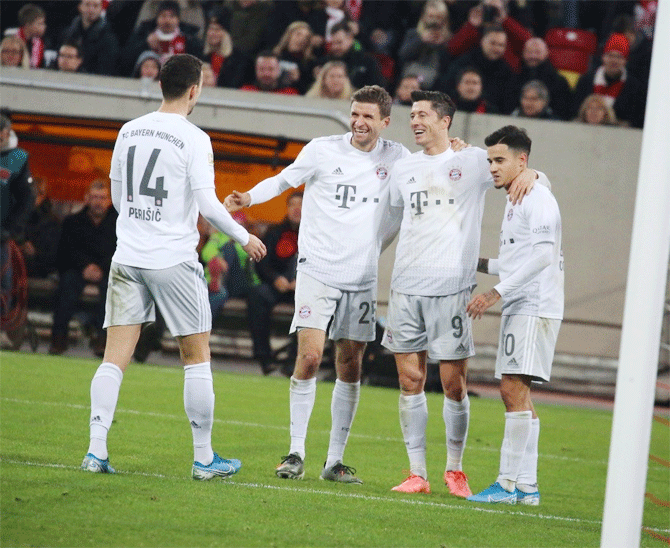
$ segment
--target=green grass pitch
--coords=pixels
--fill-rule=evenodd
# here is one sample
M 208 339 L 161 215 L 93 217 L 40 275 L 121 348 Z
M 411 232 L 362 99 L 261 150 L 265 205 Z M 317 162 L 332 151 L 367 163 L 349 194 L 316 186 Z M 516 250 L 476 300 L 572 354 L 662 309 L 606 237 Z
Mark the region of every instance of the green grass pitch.
M 541 421 L 539 472 L 541 507 L 476 505 L 450 496 L 441 479 L 446 458 L 441 394 L 428 394 L 428 468 L 433 494 L 411 496 L 389 491 L 405 477 L 408 463 L 399 428 L 396 390 L 364 386 L 344 461 L 356 467 L 364 485 L 339 485 L 317 479 L 327 451 L 332 383 L 319 383 L 307 441 L 306 478 L 302 481 L 279 480 L 272 471 L 288 447 L 288 379 L 214 372 L 216 397 L 214 449 L 223 456 L 240 458 L 244 465 L 239 474 L 227 480 L 191 481 L 192 446 L 190 429 L 183 408 L 183 374 L 180 368 L 131 365 L 124 378 L 114 424 L 109 436 L 111 462 L 118 475 L 91 475 L 78 470 L 88 444 L 89 388 L 97 361 L 4 352 L 0 356 L 0 511 L 0 546 L 103 547 L 449 547 L 599 547 L 611 422 L 611 412 L 549 405 L 536 405 Z M 472 398 L 469 440 L 463 464 L 473 490 L 481 490 L 496 479 L 504 411 L 500 401 Z M 654 535 L 670 536 L 670 510 L 645 499 L 644 516 L 643 546 L 664 546 Z M 670 474 L 668 468 L 650 459 L 646 491 L 661 500 L 670 500 Z M 667 461 L 669 444 L 668 426 L 654 421 L 650 453 Z

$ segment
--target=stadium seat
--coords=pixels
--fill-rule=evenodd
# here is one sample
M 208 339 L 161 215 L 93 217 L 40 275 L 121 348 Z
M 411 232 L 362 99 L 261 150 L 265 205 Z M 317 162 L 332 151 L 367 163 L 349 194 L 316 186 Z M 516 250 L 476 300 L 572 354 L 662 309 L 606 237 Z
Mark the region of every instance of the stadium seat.
M 549 57 L 552 64 L 558 71 L 568 71 L 579 75 L 583 74 L 588 70 L 591 57 L 596 52 L 597 42 L 597 38 L 595 34 L 589 31 L 577 29 L 565 28 L 555 28 L 549 30 L 545 36 L 545 40 L 549 49 Z
M 382 74 L 387 81 L 388 82 L 392 82 L 394 78 L 395 74 L 395 60 L 388 55 L 381 53 L 373 53 Z

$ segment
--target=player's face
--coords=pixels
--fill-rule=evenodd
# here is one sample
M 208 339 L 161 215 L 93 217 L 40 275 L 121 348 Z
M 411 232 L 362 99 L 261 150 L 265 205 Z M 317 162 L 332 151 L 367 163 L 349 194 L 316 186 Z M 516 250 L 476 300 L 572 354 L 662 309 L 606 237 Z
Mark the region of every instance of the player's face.
M 415 137 L 416 144 L 421 146 L 425 149 L 430 147 L 445 138 L 445 134 L 448 129 L 448 117 L 440 118 L 437 112 L 433 109 L 430 101 L 418 101 L 413 103 L 410 115 L 410 123 L 411 129 Z
M 514 179 L 526 166 L 527 157 L 525 153 L 520 153 L 510 148 L 504 144 L 498 144 L 488 148 L 488 159 L 490 166 L 490 171 L 494 180 L 494 186 L 497 188 L 508 188 L 511 183 Z
M 381 130 L 387 127 L 390 121 L 390 117 L 381 118 L 379 107 L 376 103 L 360 103 L 354 101 L 351 106 L 350 126 L 353 134 L 351 144 L 360 150 L 365 151 L 369 151 L 373 149 L 376 144 L 380 134 Z

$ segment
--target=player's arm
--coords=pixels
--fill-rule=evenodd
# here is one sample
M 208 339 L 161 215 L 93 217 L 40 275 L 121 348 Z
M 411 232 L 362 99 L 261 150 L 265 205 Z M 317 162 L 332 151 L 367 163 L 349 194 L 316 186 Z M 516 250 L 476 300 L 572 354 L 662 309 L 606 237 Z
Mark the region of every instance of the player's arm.
M 530 193 L 538 176 L 534 170 L 530 168 L 527 168 L 519 174 L 511 183 L 508 195 L 511 202 L 515 205 L 522 203 L 523 197 Z
M 533 245 L 530 258 L 510 276 L 495 286 L 499 294 L 503 297 L 516 290 L 528 283 L 544 269 L 551 264 L 553 249 L 553 242 L 547 241 L 538 242 Z
M 225 198 L 224 205 L 229 212 L 234 212 L 244 207 L 248 207 L 252 205 L 263 203 L 281 194 L 290 187 L 289 183 L 280 174 L 264 180 L 247 192 L 240 192 L 235 190 Z
M 121 213 L 122 186 L 122 180 L 111 179 L 111 189 L 110 187 L 112 203 L 117 213 Z
M 477 295 L 471 299 L 466 308 L 467 313 L 471 318 L 476 319 L 481 318 L 486 310 L 495 304 L 501 297 L 500 293 L 494 288 L 493 288 L 487 292 Z
M 244 249 L 252 259 L 257 261 L 263 258 L 266 253 L 266 248 L 262 241 L 255 236 L 248 233 L 246 229 L 237 223 L 219 200 L 213 187 L 208 187 L 194 190 L 194 195 L 201 214 L 218 230 L 228 235 L 242 245 Z

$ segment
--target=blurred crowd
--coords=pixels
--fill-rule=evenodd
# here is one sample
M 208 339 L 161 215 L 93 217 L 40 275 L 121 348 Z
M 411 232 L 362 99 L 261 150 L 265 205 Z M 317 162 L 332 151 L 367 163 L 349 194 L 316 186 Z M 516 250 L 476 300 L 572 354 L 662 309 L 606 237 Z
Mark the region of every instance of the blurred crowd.
M 156 79 L 162 63 L 172 54 L 188 52 L 205 60 L 205 86 L 346 100 L 354 90 L 373 83 L 386 87 L 399 104 L 407 103 L 414 88 L 449 92 L 460 110 L 475 113 L 496 113 L 552 120 L 575 120 L 586 123 L 642 127 L 649 71 L 657 0 L 620 1 L 582 0 L 423 0 L 236 0 L 214 1 L 180 0 L 63 0 L 3 3 L 1 65 L 33 69 L 45 69 L 132 78 Z

